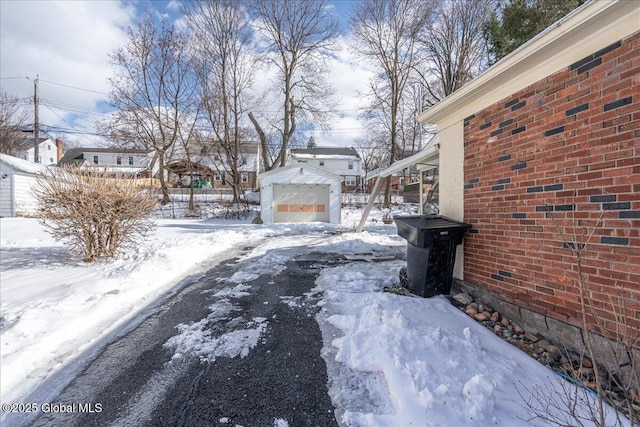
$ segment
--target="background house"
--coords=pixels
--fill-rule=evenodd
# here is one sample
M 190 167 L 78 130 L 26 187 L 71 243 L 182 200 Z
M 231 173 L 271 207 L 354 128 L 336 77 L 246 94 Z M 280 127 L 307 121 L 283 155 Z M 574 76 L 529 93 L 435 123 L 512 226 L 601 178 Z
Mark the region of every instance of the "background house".
M 11 153 L 5 153 L 21 159 L 45 165 L 56 165 L 63 156 L 63 149 L 62 142 L 59 138 L 54 141 L 49 137 L 45 136 L 40 138 L 38 147 L 39 153 L 38 161 L 34 160 L 35 150 L 33 137 L 24 137 L 16 140 Z
M 152 150 L 141 150 L 108 148 L 86 147 L 68 149 L 59 161 L 58 165 L 77 165 L 84 169 L 91 169 L 93 168 L 101 170 L 105 168 L 110 173 L 117 175 L 132 175 L 141 178 L 149 178 L 157 176 L 159 169 L 157 163 L 153 161 L 154 153 Z
M 615 312 L 627 302 L 623 315 L 632 331 L 640 328 L 640 117 L 640 32 L 640 3 L 635 1 L 595 2 L 587 3 L 502 60 L 474 80 L 419 116 L 419 121 L 438 126 L 440 174 L 440 213 L 474 225 L 456 262 L 457 285 L 523 323 L 528 330 L 560 341 L 570 348 L 582 347 L 581 313 L 575 259 L 569 249 L 587 244 L 582 227 L 595 230 L 581 262 L 590 297 L 597 308 L 589 319 L 591 325 L 601 324 L 609 333 L 616 334 Z M 578 243 L 571 241 L 574 229 L 578 234 Z
M 4 154 L 0 154 L 0 217 L 27 216 L 34 216 L 37 212 L 38 203 L 32 191 L 37 185 L 36 174 L 47 170 L 46 166 Z
M 304 163 L 324 169 L 332 173 L 340 176 L 342 180 L 342 192 L 351 192 L 362 191 L 364 183 L 363 180 L 364 172 L 362 159 L 354 148 L 326 147 L 314 147 L 316 148 L 294 149 L 290 149 L 290 159 L 288 164 Z
M 193 153 L 189 160 L 185 160 L 186 155 L 174 154 L 174 158 L 179 159 L 168 164 L 169 176 L 169 181 L 173 187 L 186 187 L 190 185 L 189 180 L 192 174 L 194 180 L 202 180 L 210 183 L 214 189 L 231 190 L 231 173 L 230 160 L 222 149 L 214 144 L 190 147 Z M 244 190 L 255 190 L 258 186 L 257 174 L 258 162 L 258 144 L 252 143 L 242 143 L 238 151 L 238 170 L 240 187 Z

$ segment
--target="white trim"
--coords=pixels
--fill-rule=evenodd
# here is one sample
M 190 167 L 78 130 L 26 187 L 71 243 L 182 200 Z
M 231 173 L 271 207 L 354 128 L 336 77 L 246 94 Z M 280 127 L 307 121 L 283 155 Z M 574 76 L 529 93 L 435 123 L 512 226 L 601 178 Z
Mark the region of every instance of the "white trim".
M 421 151 L 404 159 L 398 161 L 389 166 L 378 173 L 379 176 L 384 177 L 391 175 L 394 173 L 417 164 L 419 169 L 424 170 L 428 170 L 437 167 L 439 163 L 438 158 L 440 139 L 438 135 L 437 135 L 432 138 L 427 146 Z

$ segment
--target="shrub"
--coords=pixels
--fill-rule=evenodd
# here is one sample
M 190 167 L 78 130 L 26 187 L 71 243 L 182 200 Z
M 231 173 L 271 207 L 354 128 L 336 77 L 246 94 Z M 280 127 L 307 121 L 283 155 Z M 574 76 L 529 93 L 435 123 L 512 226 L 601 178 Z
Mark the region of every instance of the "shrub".
M 38 185 L 34 191 L 39 204 L 38 213 L 41 222 L 54 238 L 67 244 L 72 251 L 82 256 L 85 262 L 90 262 L 103 257 L 113 258 L 128 249 L 135 248 L 138 244 L 155 225 L 148 217 L 157 204 L 157 194 L 151 189 L 140 186 L 134 178 L 110 177 L 106 170 L 83 171 L 76 167 L 66 167 L 51 170 L 37 176 Z

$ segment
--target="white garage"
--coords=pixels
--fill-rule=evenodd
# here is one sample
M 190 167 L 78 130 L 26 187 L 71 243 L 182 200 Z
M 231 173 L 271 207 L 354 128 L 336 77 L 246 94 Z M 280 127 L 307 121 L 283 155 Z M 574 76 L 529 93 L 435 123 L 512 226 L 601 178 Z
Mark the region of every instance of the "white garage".
M 340 176 L 304 163 L 298 163 L 278 168 L 264 173 L 260 175 L 261 193 L 261 219 L 266 223 L 301 222 L 317 222 L 340 223 L 341 215 L 341 185 Z
M 38 206 L 38 202 L 33 194 L 32 189 L 37 185 L 36 174 L 47 170 L 46 166 L 0 153 L 0 217 L 27 216 L 32 216 L 36 215 L 36 210 Z

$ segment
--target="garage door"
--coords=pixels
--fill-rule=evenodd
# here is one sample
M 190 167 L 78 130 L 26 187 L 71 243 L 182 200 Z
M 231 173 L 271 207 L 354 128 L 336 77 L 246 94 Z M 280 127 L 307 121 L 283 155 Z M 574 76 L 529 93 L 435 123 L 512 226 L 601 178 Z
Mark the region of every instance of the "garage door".
M 273 222 L 311 222 L 315 221 L 326 222 L 330 222 L 329 202 L 330 184 L 273 184 Z

